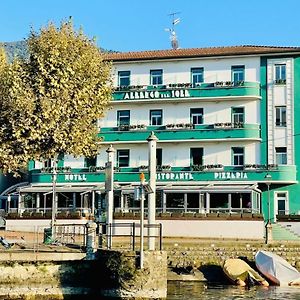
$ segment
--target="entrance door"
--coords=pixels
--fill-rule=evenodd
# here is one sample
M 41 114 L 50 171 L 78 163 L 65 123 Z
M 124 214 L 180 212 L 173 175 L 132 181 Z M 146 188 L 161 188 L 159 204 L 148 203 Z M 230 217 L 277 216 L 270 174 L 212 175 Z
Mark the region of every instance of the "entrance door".
M 275 211 L 275 216 L 278 215 L 284 215 L 289 214 L 288 197 L 287 192 L 278 192 L 277 194 L 276 192 Z

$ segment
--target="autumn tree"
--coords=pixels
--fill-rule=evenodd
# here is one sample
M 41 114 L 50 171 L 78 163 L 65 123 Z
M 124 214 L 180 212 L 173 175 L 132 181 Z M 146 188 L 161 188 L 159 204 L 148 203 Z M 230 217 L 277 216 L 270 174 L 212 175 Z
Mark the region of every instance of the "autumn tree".
M 102 117 L 109 106 L 112 95 L 111 64 L 103 60 L 103 55 L 92 40 L 88 39 L 81 31 L 76 32 L 71 22 L 65 22 L 58 28 L 51 24 L 37 32 L 31 31 L 28 40 L 29 59 L 16 59 L 10 64 L 3 63 L 3 67 L 0 71 L 0 137 L 1 141 L 0 152 L 0 168 L 5 172 L 15 171 L 27 164 L 29 160 L 40 160 L 57 157 L 61 153 L 74 155 L 93 156 L 98 152 L 99 144 L 97 120 Z M 1 51 L 0 53 L 0 69 L 1 67 Z
M 4 48 L 0 47 L 0 73 L 3 70 L 7 63 L 6 58 L 6 56 Z

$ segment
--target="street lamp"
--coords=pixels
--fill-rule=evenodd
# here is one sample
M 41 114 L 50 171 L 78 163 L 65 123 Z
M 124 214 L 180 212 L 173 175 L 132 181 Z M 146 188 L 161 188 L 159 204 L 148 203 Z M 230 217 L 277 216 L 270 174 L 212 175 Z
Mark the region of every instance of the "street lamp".
M 268 209 L 268 216 L 266 226 L 266 245 L 272 238 L 272 232 L 271 219 L 271 215 L 270 198 L 270 188 L 271 182 L 269 181 L 273 178 L 272 177 L 269 173 L 267 173 L 264 178 L 266 179 L 266 182 L 268 194 L 268 199 L 267 203 Z

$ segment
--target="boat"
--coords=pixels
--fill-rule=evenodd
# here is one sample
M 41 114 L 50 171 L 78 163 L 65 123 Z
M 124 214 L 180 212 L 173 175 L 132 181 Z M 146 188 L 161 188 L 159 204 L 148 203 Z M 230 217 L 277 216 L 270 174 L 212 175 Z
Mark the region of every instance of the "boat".
M 286 260 L 274 253 L 262 250 L 261 250 L 256 253 L 255 258 L 255 262 L 258 270 L 271 282 L 276 285 L 284 286 L 291 285 L 300 285 L 300 274 L 297 269 L 292 266 Z
M 226 276 L 235 284 L 241 286 L 258 285 L 269 286 L 268 282 L 244 261 L 241 259 L 235 258 L 226 259 L 223 265 L 223 270 Z

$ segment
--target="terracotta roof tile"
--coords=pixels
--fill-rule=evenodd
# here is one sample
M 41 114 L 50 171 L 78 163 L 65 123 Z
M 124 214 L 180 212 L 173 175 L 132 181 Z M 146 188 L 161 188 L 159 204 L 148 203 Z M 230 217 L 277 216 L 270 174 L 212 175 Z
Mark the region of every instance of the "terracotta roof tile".
M 205 57 L 218 56 L 246 55 L 261 54 L 285 53 L 290 52 L 300 52 L 300 47 L 289 47 L 267 46 L 244 45 L 240 46 L 217 47 L 201 48 L 195 48 L 179 49 L 175 50 L 171 49 L 167 50 L 155 50 L 147 51 L 131 52 L 127 52 L 109 53 L 104 55 L 105 59 L 115 61 L 123 61 L 146 60 L 157 59 L 180 58 Z

